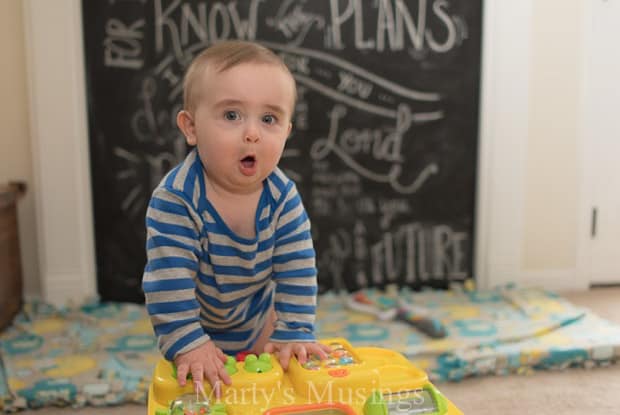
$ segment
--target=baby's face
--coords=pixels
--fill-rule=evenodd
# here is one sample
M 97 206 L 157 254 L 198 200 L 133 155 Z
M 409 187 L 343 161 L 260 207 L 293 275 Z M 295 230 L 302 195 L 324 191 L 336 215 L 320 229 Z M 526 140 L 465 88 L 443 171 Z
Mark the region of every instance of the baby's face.
M 263 181 L 275 168 L 282 154 L 286 140 L 291 130 L 292 109 L 294 102 L 293 78 L 281 68 L 273 64 L 245 63 L 217 73 L 213 68 L 206 68 L 201 80 L 199 98 L 194 115 L 195 135 L 186 137 L 189 145 L 198 145 L 198 151 L 210 181 L 228 191 L 235 193 L 248 193 L 261 189 Z

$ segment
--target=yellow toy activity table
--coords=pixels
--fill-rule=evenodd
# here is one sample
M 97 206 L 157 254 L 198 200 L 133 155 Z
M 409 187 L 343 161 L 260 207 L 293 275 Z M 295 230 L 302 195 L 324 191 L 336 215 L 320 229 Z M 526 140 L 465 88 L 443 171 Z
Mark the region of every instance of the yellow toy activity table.
M 178 385 L 173 364 L 163 358 L 157 363 L 148 396 L 148 415 L 155 415 L 351 415 L 463 415 L 460 411 L 429 382 L 427 375 L 399 353 L 387 349 L 371 347 L 353 348 L 343 337 L 321 340 L 333 350 L 325 361 L 312 358 L 302 366 L 294 357 L 290 362 L 288 371 L 284 372 L 276 357 L 266 353 L 259 356 L 247 355 L 242 362 L 230 357 L 225 366 L 233 381 L 230 386 L 223 385 L 221 396 L 216 401 L 206 381 L 205 388 L 211 402 L 197 398 L 191 380 L 184 388 Z

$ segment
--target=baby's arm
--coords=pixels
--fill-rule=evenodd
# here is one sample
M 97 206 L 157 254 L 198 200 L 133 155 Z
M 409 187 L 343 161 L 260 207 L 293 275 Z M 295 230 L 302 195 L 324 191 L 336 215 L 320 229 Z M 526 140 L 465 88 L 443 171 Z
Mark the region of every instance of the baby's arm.
M 188 372 L 192 373 L 193 378 L 201 381 L 205 374 L 210 383 L 223 366 L 221 360 L 222 352 L 212 343 L 200 324 L 200 307 L 195 294 L 195 281 L 202 249 L 200 241 L 201 222 L 197 213 L 185 196 L 174 190 L 158 188 L 151 199 L 146 217 L 147 231 L 147 262 L 143 278 L 143 289 L 145 294 L 146 304 L 162 354 L 169 360 L 175 362 L 178 367 L 179 383 L 184 384 Z M 230 380 L 227 375 L 218 377 L 223 381 Z
M 310 229 L 310 222 L 299 195 L 293 184 L 282 202 L 284 206 L 276 228 L 273 261 L 274 272 L 273 279 L 276 283 L 274 305 L 277 316 L 274 330 L 269 343 L 264 347 L 267 352 L 279 352 L 279 358 L 283 367 L 287 369 L 289 359 L 293 354 L 302 364 L 306 361 L 309 354 L 316 354 L 325 359 L 330 348 L 315 342 L 314 325 L 316 306 L 317 284 L 316 277 L 315 256 Z

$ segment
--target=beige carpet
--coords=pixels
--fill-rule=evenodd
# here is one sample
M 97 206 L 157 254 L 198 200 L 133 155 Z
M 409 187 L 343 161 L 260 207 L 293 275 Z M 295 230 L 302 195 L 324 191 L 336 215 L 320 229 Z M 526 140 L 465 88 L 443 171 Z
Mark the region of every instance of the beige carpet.
M 558 372 L 537 372 L 531 375 L 498 377 L 471 378 L 459 383 L 438 384 L 441 391 L 457 405 L 465 414 L 478 415 L 488 414 L 507 415 L 565 415 L 620 414 L 620 362 L 607 368 L 598 368 L 590 370 L 574 369 Z M 575 304 L 589 308 L 600 316 L 620 324 L 620 288 L 600 288 L 588 292 L 570 293 L 563 293 L 563 296 Z
M 559 372 L 537 372 L 531 375 L 523 376 L 489 377 L 468 379 L 458 383 L 439 384 L 439 389 L 467 415 L 578 415 L 601 414 L 620 414 L 620 363 L 608 367 L 589 370 L 575 369 Z M 599 315 L 620 324 L 620 288 L 602 288 L 584 292 L 562 294 L 575 304 L 589 308 Z M 83 415 L 91 414 L 96 415 L 146 415 L 146 407 L 135 405 L 127 405 L 118 407 L 100 408 L 86 408 L 75 410 L 64 408 L 54 409 L 46 408 L 35 411 L 25 411 L 20 414 L 29 415 L 45 414 L 54 415 L 66 414 Z

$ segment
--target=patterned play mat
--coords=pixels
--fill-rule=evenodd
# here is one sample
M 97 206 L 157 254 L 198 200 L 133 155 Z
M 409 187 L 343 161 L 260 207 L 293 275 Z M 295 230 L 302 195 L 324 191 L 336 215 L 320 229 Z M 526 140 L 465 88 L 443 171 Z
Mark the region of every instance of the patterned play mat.
M 487 291 L 466 291 L 460 290 L 411 292 L 404 290 L 397 293 L 400 299 L 425 308 L 443 323 L 448 335 L 441 339 L 430 339 L 408 324 L 397 321 L 379 321 L 375 316 L 347 309 L 345 297 L 327 294 L 319 298 L 318 332 L 321 337 L 345 337 L 355 346 L 369 345 L 391 348 L 400 351 L 425 370 L 434 381 L 457 380 L 472 376 L 491 374 L 526 373 L 535 369 L 562 369 L 572 366 L 592 367 L 612 363 L 620 357 L 620 327 L 603 320 L 587 310 L 576 307 L 553 293 L 536 289 L 512 289 Z M 144 403 L 153 368 L 159 356 L 150 325 L 143 306 L 132 304 L 89 304 L 78 307 L 59 309 L 41 303 L 29 303 L 11 327 L 0 334 L 0 409 L 8 412 L 51 405 L 100 406 L 131 402 Z

